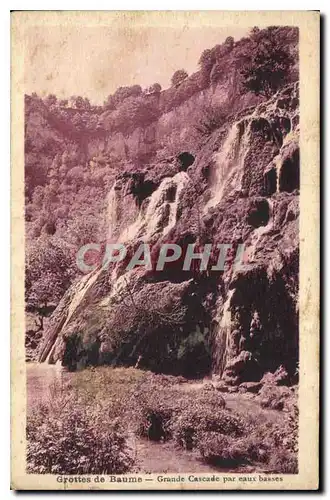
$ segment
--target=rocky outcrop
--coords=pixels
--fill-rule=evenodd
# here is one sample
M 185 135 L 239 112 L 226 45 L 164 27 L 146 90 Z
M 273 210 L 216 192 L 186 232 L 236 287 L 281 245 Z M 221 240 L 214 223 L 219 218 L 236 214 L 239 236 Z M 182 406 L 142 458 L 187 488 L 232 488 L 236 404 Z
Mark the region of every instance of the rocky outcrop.
M 274 372 L 280 365 L 284 366 L 290 379 L 294 374 L 298 357 L 299 184 L 299 93 L 297 84 L 291 84 L 266 102 L 232 115 L 224 125 L 214 131 L 196 151 L 183 150 L 180 154 L 134 170 L 129 166 L 117 176 L 108 197 L 108 239 L 125 243 L 130 255 L 141 241 L 151 244 L 152 256 L 156 255 L 162 242 L 178 243 L 183 249 L 192 242 L 200 248 L 207 244 L 230 243 L 236 249 L 239 244 L 245 244 L 243 261 L 239 269 L 234 267 L 231 255 L 223 271 L 199 271 L 196 267 L 185 272 L 179 264 L 167 267 L 161 272 L 151 269 L 140 268 L 127 271 L 124 262 L 113 263 L 106 269 L 99 267 L 71 289 L 55 311 L 40 352 L 40 361 L 60 362 L 71 369 L 102 363 L 133 365 L 157 371 L 194 376 L 215 372 L 227 386 L 241 385 L 247 390 L 257 391 L 256 384 L 266 372 Z

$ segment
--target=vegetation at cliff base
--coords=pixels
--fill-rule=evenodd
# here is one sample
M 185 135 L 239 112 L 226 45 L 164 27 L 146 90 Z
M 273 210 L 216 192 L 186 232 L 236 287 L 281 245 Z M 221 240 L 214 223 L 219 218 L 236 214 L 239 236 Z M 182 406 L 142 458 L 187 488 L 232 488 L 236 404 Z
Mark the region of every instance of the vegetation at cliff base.
M 297 473 L 296 451 L 297 447 L 297 408 L 295 398 L 291 394 L 292 410 L 286 413 L 263 410 L 258 406 L 257 400 L 253 401 L 241 394 L 223 396 L 208 384 L 201 389 L 194 389 L 193 385 L 181 377 L 158 375 L 131 368 L 100 368 L 75 373 L 70 382 L 51 388 L 50 400 L 42 402 L 30 409 L 27 419 L 27 468 L 30 473 L 83 474 L 118 474 L 140 470 L 132 433 L 140 439 L 150 440 L 162 446 L 166 443 L 172 444 L 174 454 L 177 448 L 181 448 L 208 464 L 223 469 L 243 472 L 247 466 L 250 472 L 262 468 L 265 472 L 286 473 Z

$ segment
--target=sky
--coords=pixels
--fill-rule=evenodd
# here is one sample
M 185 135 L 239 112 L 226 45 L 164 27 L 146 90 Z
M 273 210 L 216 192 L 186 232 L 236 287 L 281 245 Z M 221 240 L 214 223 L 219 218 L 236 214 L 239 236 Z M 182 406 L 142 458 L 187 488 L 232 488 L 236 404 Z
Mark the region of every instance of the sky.
M 60 98 L 67 98 L 73 95 L 79 95 L 89 98 L 93 104 L 102 104 L 104 100 L 120 86 L 139 84 L 144 88 L 158 81 L 164 89 L 169 87 L 172 74 L 178 69 L 184 68 L 190 75 L 198 69 L 198 60 L 202 51 L 224 41 L 227 36 L 232 36 L 237 40 L 248 33 L 250 27 L 238 26 L 225 27 L 187 25 L 175 26 L 137 26 L 127 23 L 127 25 L 111 26 L 40 26 L 29 28 L 28 33 L 25 58 L 25 93 L 30 94 L 35 91 L 40 97 L 53 93 Z

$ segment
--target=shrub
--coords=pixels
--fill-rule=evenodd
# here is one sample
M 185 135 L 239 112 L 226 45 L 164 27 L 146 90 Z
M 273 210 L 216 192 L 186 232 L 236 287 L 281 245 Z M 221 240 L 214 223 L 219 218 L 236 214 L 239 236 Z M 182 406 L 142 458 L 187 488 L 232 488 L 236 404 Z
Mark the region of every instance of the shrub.
M 282 421 L 281 425 L 277 425 L 273 426 L 271 436 L 274 447 L 283 449 L 287 452 L 295 454 L 298 452 L 298 410 L 296 406 L 296 411 L 289 413 Z
M 138 436 L 145 437 L 154 441 L 167 440 L 172 437 L 171 423 L 174 413 L 179 411 L 183 395 L 178 391 L 171 388 L 171 381 L 165 376 L 147 376 L 141 385 L 137 387 L 134 393 L 132 405 L 133 411 L 133 418 L 136 423 L 135 432 Z
M 224 435 L 237 437 L 243 435 L 244 431 L 244 424 L 242 419 L 225 410 L 218 410 L 215 408 L 209 407 L 200 402 L 194 403 L 190 402 L 190 405 L 184 410 L 179 415 L 172 425 L 172 430 L 173 436 L 177 444 L 182 447 L 189 450 L 197 447 L 201 433 L 208 432 L 219 433 Z
M 192 425 L 195 433 L 200 422 L 209 419 L 212 428 L 212 414 L 216 420 L 218 414 L 225 406 L 224 398 L 213 387 L 211 391 L 204 389 L 194 394 L 193 401 L 190 394 L 182 391 L 176 385 L 185 381 L 184 377 L 175 377 L 168 375 L 157 375 L 148 373 L 135 389 L 131 405 L 134 409 L 132 418 L 136 423 L 135 431 L 138 435 L 155 441 L 166 440 L 174 438 L 182 447 L 190 448 L 181 437 L 186 432 L 182 427 Z M 223 415 L 219 426 L 226 426 L 225 418 Z M 204 429 L 202 423 L 200 428 Z
M 278 90 L 282 86 L 289 81 L 291 72 L 294 64 L 294 59 L 289 50 L 278 35 L 278 29 L 275 27 L 268 27 L 267 29 L 253 34 L 253 46 L 247 45 L 243 59 L 243 63 L 240 71 L 242 78 L 242 88 L 247 91 L 251 91 L 257 95 L 262 95 L 268 98 Z
M 238 439 L 214 432 L 204 432 L 199 435 L 198 444 L 199 451 L 205 462 L 225 467 L 237 467 L 238 465 L 250 463 L 254 461 L 266 461 L 268 457 L 268 453 L 262 446 L 261 442 L 252 440 L 248 437 L 243 437 Z
M 114 417 L 111 401 L 105 404 L 95 403 L 88 405 L 70 392 L 67 396 L 62 391 L 46 405 L 42 405 L 36 408 L 32 415 L 27 416 L 27 469 L 28 473 L 85 474 L 121 474 L 129 471 L 133 464 L 132 450 L 128 446 L 126 436 L 120 421 Z
M 271 473 L 296 473 L 298 469 L 297 461 L 298 441 L 298 410 L 293 393 L 291 409 L 282 413 L 261 409 L 257 402 L 249 402 L 248 412 L 245 405 L 241 406 L 241 399 L 236 399 L 237 409 L 232 408 L 234 401 L 228 396 L 232 409 L 226 409 L 224 397 L 209 384 L 205 384 L 202 390 L 189 389 L 189 384 L 180 385 L 186 379 L 165 375 L 157 375 L 132 368 L 119 368 L 99 367 L 78 371 L 68 385 L 52 391 L 49 403 L 38 406 L 28 417 L 27 426 L 28 453 L 27 457 L 28 473 L 78 474 L 83 473 L 128 473 L 134 464 L 133 451 L 129 446 L 125 428 L 141 437 L 160 442 L 171 440 L 182 448 L 200 453 L 202 460 L 217 466 L 236 469 L 247 464 Z
M 260 405 L 264 408 L 268 408 L 276 410 L 283 410 L 293 397 L 293 393 L 289 387 L 283 386 L 268 385 L 264 385 L 261 389 L 259 393 L 259 397 Z
M 188 73 L 183 69 L 179 69 L 181 70 L 177 70 L 173 75 L 171 79 L 171 82 L 172 86 L 177 86 L 181 84 L 188 76 Z
M 290 452 L 286 450 L 281 450 L 273 455 L 270 460 L 269 465 L 270 470 L 275 473 L 280 474 L 298 474 L 298 463 L 297 454 Z
M 167 440 L 171 437 L 170 424 L 171 419 L 173 411 L 172 409 L 164 407 L 165 408 L 154 409 L 147 406 L 143 408 L 136 433 L 142 437 L 146 437 L 153 441 Z

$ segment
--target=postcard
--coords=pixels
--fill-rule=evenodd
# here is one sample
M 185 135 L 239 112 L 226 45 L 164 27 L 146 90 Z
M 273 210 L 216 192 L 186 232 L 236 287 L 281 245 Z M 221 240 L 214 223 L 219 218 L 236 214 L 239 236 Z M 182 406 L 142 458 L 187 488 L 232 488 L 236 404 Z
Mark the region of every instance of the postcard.
M 12 490 L 317 490 L 319 486 L 319 174 L 320 14 L 315 11 L 101 11 L 12 11 L 12 91 L 11 95 L 12 187 L 12 313 L 11 374 Z

